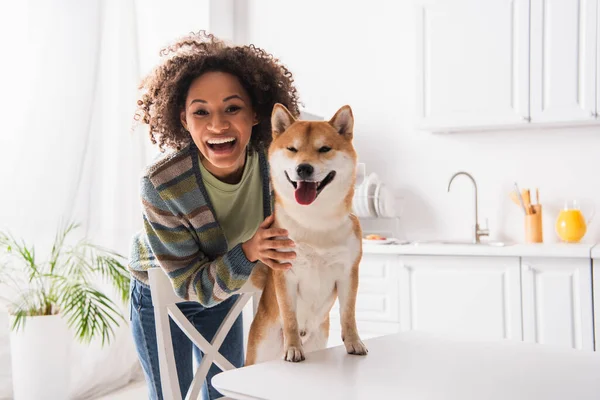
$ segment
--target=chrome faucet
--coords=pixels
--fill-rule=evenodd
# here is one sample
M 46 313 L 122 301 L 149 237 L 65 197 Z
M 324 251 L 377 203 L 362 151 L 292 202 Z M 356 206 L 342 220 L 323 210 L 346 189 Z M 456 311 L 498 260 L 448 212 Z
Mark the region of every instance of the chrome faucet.
M 474 236 L 473 243 L 480 243 L 480 238 L 483 236 L 489 236 L 489 230 L 486 225 L 486 229 L 480 229 L 478 221 L 478 192 L 477 185 L 473 177 L 469 173 L 461 171 L 454 174 L 451 178 L 448 185 L 448 192 L 450 191 L 453 180 L 459 175 L 464 175 L 468 177 L 472 181 L 474 188 L 474 196 L 475 196 L 474 200 L 475 220 Z

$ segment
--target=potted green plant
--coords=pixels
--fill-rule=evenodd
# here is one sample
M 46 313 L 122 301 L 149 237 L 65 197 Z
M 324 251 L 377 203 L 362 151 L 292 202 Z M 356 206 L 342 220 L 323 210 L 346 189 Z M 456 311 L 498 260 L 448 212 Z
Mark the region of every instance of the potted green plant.
M 1 300 L 5 303 L 10 315 L 11 332 L 10 337 L 14 395 L 16 399 L 68 398 L 68 351 L 72 336 L 71 330 L 79 341 L 88 342 L 96 338 L 101 339 L 102 345 L 109 343 L 119 322 L 124 319 L 119 307 L 108 295 L 99 289 L 99 283 L 108 283 L 121 301 L 126 302 L 129 296 L 129 273 L 123 264 L 124 258 L 113 251 L 96 245 L 83 238 L 71 243 L 70 235 L 78 228 L 78 224 L 70 223 L 58 230 L 48 257 L 42 261 L 38 260 L 34 247 L 6 232 L 0 231 L 0 274 Z

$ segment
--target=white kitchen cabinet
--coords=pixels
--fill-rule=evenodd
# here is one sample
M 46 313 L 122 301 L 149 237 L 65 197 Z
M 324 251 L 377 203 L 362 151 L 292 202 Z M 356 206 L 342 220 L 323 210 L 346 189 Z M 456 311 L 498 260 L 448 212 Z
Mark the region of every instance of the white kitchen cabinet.
M 522 258 L 523 325 L 524 341 L 565 346 L 577 349 L 594 350 L 593 331 L 592 285 L 591 262 L 590 258 Z
M 529 124 L 537 126 L 563 126 L 600 123 L 600 11 L 599 0 L 421 0 L 418 7 L 417 26 L 418 47 L 417 62 L 419 127 L 424 130 L 443 132 L 480 129 L 521 128 Z
M 417 19 L 418 39 L 417 49 L 418 77 L 418 106 L 421 128 L 435 131 L 469 127 L 484 127 L 511 124 L 527 124 L 529 117 L 529 0 L 424 0 L 419 2 Z
M 520 287 L 520 262 L 518 257 L 400 256 L 400 308 L 401 330 L 417 330 L 489 340 L 506 339 L 522 340 L 521 298 Z
M 594 337 L 600 338 L 600 246 L 551 244 L 547 245 L 516 245 L 500 248 L 445 246 L 414 247 L 408 246 L 374 246 L 363 255 L 360 270 L 360 281 L 357 302 L 357 325 L 362 336 L 368 338 L 409 330 L 417 330 L 487 340 L 510 339 L 589 350 L 594 350 Z M 337 302 L 331 314 L 330 346 L 341 344 Z
M 531 0 L 531 122 L 592 121 L 596 119 L 596 84 L 597 66 L 596 59 L 597 37 L 597 0 Z
M 592 254 L 592 285 L 593 299 L 594 321 L 594 339 L 594 348 L 596 351 L 600 351 L 600 246 L 598 245 L 594 247 Z
M 359 331 L 362 338 L 370 338 L 399 332 L 400 328 L 399 319 L 399 306 L 398 255 L 384 255 L 368 254 L 363 256 L 359 270 L 359 286 L 356 305 L 356 318 Z M 328 346 L 332 346 L 342 344 L 340 323 L 339 304 L 336 300 L 330 314 L 330 335 Z

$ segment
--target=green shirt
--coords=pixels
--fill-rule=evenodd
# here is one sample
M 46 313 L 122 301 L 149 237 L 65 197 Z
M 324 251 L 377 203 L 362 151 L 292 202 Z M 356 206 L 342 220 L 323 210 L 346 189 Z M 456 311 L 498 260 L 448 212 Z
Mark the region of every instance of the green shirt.
M 238 184 L 230 184 L 222 182 L 209 172 L 199 159 L 202 179 L 215 212 L 216 217 L 226 237 L 229 251 L 237 245 L 250 239 L 254 234 L 263 220 L 263 186 L 260 172 L 258 156 L 254 151 L 247 156 L 242 177 Z

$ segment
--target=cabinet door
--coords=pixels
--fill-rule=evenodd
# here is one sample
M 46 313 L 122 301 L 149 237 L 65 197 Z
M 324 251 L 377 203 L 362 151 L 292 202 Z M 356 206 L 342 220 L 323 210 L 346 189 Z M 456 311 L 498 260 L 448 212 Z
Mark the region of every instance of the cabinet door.
M 596 58 L 597 36 L 596 28 L 597 12 L 597 0 L 531 0 L 531 122 L 552 122 L 591 121 L 595 119 L 596 101 Z
M 520 280 L 520 265 L 518 257 L 461 257 L 439 256 L 401 256 L 400 261 L 400 303 L 401 329 L 429 331 L 439 333 L 446 333 L 486 340 L 505 339 L 522 340 Z
M 356 306 L 356 319 L 361 321 L 378 322 L 398 322 L 399 317 L 398 312 L 398 293 L 399 289 L 398 276 L 398 255 L 364 254 L 359 267 L 359 283 Z M 339 303 L 336 299 L 331 311 L 330 318 L 339 320 Z
M 577 349 L 593 350 L 593 329 L 591 263 L 589 259 L 529 258 L 522 258 L 523 309 L 523 328 L 525 341 L 546 344 L 552 344 L 570 347 Z
M 356 304 L 356 317 L 358 330 L 363 339 L 399 332 L 399 306 L 398 255 L 363 254 L 359 269 L 359 285 Z M 341 336 L 339 304 L 336 299 L 330 314 L 330 337 L 328 347 L 341 344 Z
M 489 127 L 498 125 L 527 123 L 529 104 L 529 0 L 524 0 L 424 0 L 419 2 L 417 19 L 418 105 L 421 128 L 436 131 L 452 131 L 456 128 L 475 127 Z

